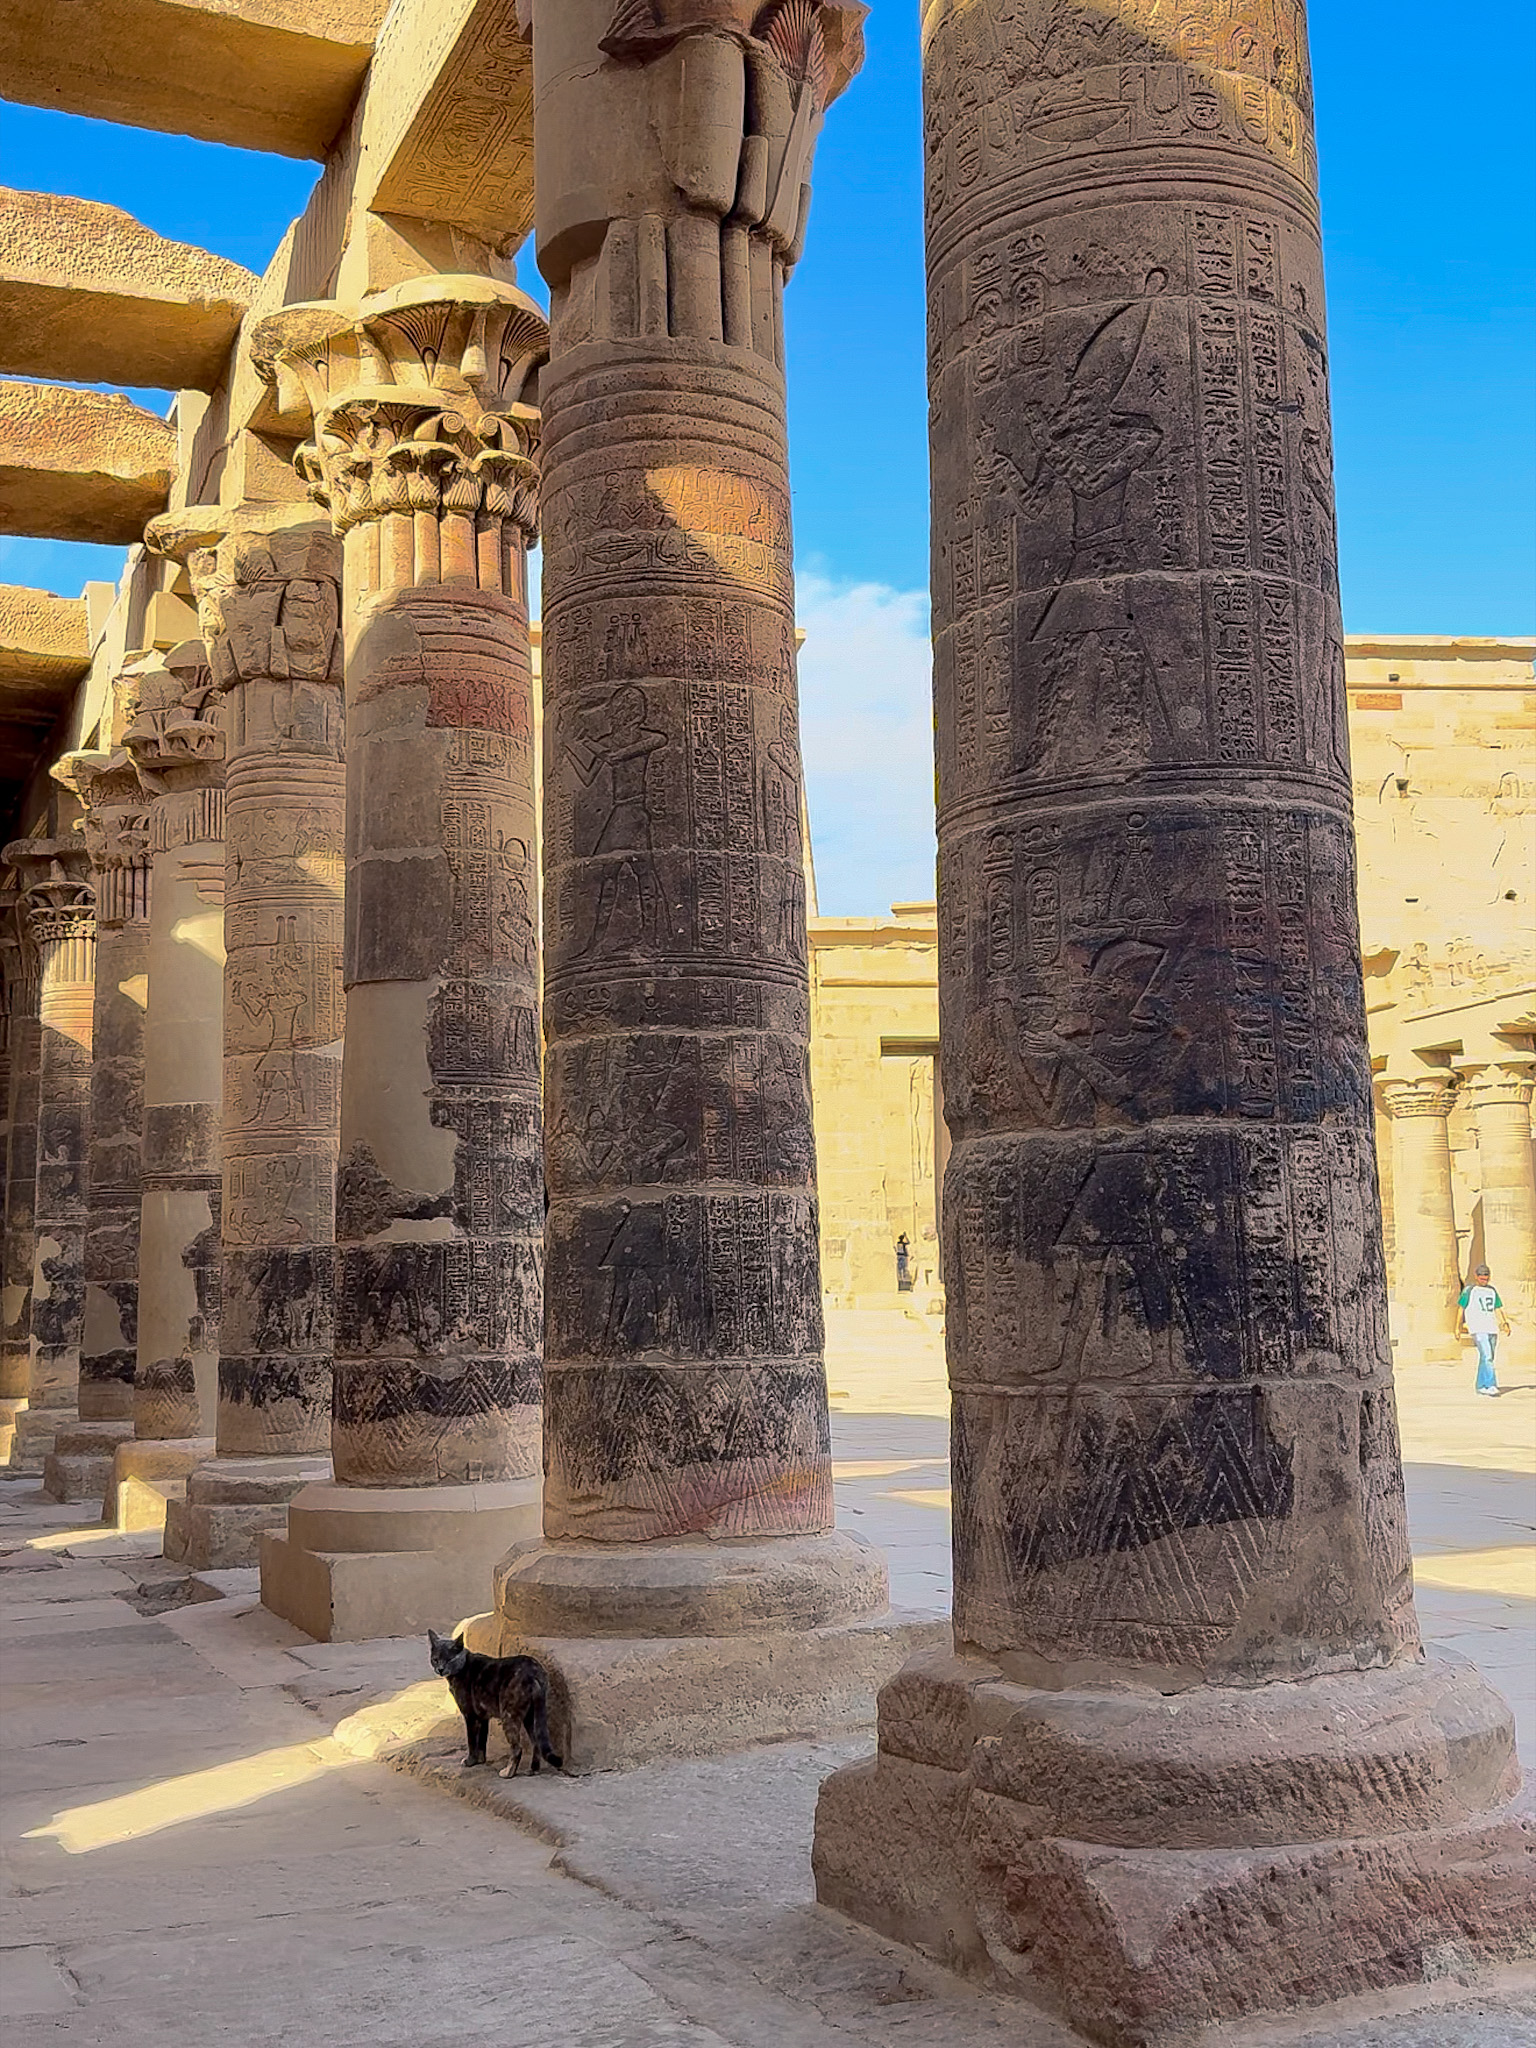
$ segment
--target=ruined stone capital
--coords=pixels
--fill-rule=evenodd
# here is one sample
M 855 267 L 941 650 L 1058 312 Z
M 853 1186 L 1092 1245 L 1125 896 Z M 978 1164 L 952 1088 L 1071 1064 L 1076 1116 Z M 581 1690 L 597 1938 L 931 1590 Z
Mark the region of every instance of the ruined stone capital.
M 547 324 L 532 300 L 494 279 L 468 276 L 419 278 L 369 298 L 356 308 L 313 304 L 287 307 L 258 324 L 253 340 L 253 359 L 273 387 L 281 414 L 312 422 L 313 434 L 295 460 L 315 502 L 329 511 L 337 534 L 395 519 L 397 525 L 373 588 L 428 580 L 500 587 L 501 566 L 490 544 L 509 525 L 526 547 L 537 537 L 539 415 L 526 400 L 537 367 L 547 353 Z
M 85 848 L 78 838 L 61 839 L 29 839 L 12 842 L 4 850 L 4 859 L 22 878 L 21 908 L 34 945 L 39 949 L 50 944 L 94 935 L 94 898 Z
M 149 549 L 185 564 L 191 579 L 214 687 L 224 693 L 252 680 L 342 686 L 342 642 L 340 618 L 341 553 L 334 534 L 306 508 L 279 506 L 193 507 L 152 520 L 145 534 Z
M 65 756 L 53 771 L 55 779 L 75 793 L 85 810 L 77 830 L 90 862 L 98 926 L 107 927 L 148 920 L 149 908 L 150 806 L 133 761 L 125 749 L 80 751 Z
M 176 845 L 222 840 L 225 735 L 216 713 L 216 690 L 202 641 L 188 641 L 164 655 L 150 654 L 128 668 L 135 694 L 121 744 L 150 803 L 150 852 Z

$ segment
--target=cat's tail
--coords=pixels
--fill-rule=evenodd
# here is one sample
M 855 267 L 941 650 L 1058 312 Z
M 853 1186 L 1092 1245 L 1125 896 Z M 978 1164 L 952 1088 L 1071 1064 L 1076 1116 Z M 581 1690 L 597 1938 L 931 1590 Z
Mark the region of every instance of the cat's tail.
M 547 1709 L 547 1697 L 542 1688 L 529 1715 L 527 1726 L 539 1759 L 558 1771 L 563 1771 L 563 1758 L 553 1750 L 548 1726 Z

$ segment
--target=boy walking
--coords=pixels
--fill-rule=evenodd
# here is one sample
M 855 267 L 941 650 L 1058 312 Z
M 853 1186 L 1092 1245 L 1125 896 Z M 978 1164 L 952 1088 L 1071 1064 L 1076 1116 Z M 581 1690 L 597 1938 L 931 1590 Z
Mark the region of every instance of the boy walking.
M 1478 1367 L 1475 1390 L 1477 1394 L 1492 1397 L 1499 1395 L 1494 1362 L 1499 1334 L 1508 1334 L 1510 1325 L 1499 1294 L 1491 1283 L 1489 1268 L 1480 1264 L 1474 1270 L 1471 1280 L 1459 1296 L 1458 1336 L 1470 1335 L 1477 1349 Z

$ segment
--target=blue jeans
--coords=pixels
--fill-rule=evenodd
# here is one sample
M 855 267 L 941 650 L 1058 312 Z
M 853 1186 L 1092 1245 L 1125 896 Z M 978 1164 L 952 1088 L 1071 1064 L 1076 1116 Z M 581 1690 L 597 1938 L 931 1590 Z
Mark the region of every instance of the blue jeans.
M 1478 1369 L 1476 1381 L 1476 1390 L 1483 1393 L 1497 1387 L 1494 1362 L 1498 1338 L 1496 1333 L 1478 1333 L 1473 1339 L 1478 1354 Z

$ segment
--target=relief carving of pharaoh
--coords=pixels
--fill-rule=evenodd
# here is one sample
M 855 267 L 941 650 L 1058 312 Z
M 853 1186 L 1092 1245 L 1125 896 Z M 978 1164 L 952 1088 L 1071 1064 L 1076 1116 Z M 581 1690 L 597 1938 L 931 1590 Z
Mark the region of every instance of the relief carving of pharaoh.
M 579 116 L 555 122 L 540 144 L 540 261 L 557 294 L 555 320 L 568 319 L 567 342 L 648 334 L 728 342 L 776 358 L 777 288 L 801 251 L 809 206 L 811 160 L 827 105 L 843 90 L 862 62 L 864 5 L 841 0 L 602 0 L 583 0 L 575 7 L 538 0 L 534 34 L 559 44 L 558 63 L 578 54 L 598 15 L 608 17 L 598 45 L 610 60 L 570 92 L 584 102 Z M 574 293 L 568 306 L 558 302 L 567 282 Z

